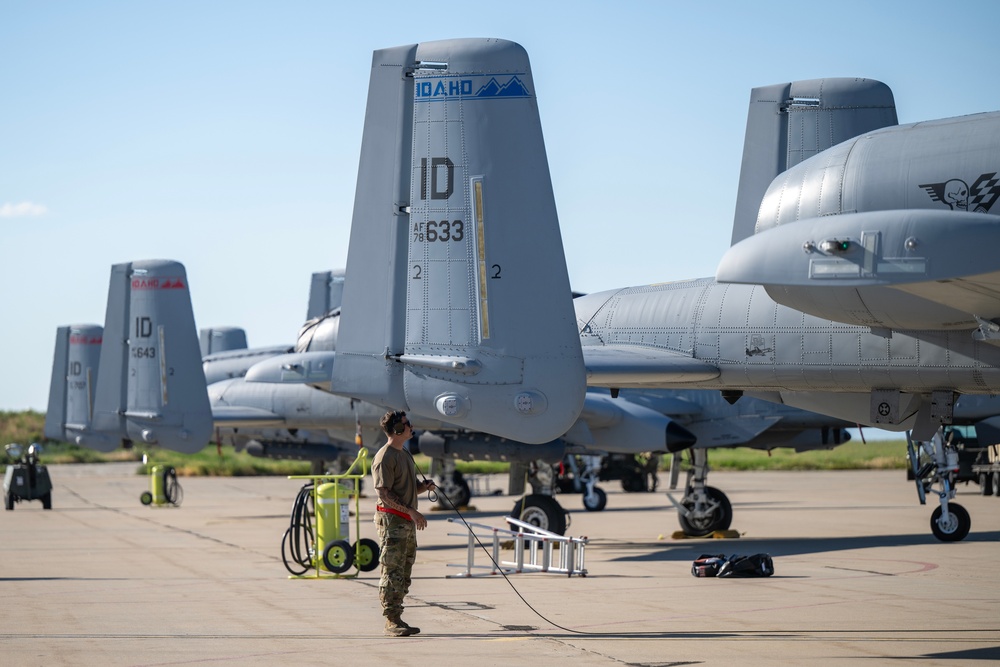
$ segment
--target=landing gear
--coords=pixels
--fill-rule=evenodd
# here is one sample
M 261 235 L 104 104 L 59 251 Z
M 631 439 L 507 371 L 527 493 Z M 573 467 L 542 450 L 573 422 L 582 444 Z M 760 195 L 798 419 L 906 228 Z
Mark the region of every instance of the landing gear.
M 567 525 L 566 512 L 552 496 L 535 493 L 526 496 L 515 504 L 511 516 L 537 527 L 564 536 Z
M 994 494 L 994 473 L 983 472 L 985 473 L 980 473 L 979 480 L 981 495 L 989 496 Z
M 937 507 L 932 514 L 930 522 L 932 532 L 937 539 L 944 542 L 953 542 L 960 541 L 968 535 L 971 527 L 971 519 L 967 511 L 960 504 L 950 502 L 947 506 L 948 515 L 944 517 L 944 506 Z
M 607 493 L 598 487 L 594 486 L 583 493 L 583 500 L 584 508 L 588 511 L 601 511 L 606 507 L 607 501 Z
M 690 452 L 691 460 L 685 487 L 685 493 L 679 504 L 668 495 L 677 508 L 679 525 L 686 535 L 698 537 L 729 529 L 733 516 L 732 506 L 727 496 L 721 490 L 706 485 L 708 471 L 707 452 L 704 448 L 691 448 Z M 676 457 L 673 466 L 677 465 Z M 674 472 L 672 465 L 672 477 Z
M 732 506 L 727 496 L 722 492 L 714 487 L 704 486 L 700 492 L 690 489 L 681 504 L 685 511 L 677 513 L 679 524 L 686 535 L 695 536 L 706 536 L 718 531 L 723 531 L 729 529 L 733 516 Z
M 471 499 L 471 489 L 461 472 L 456 469 L 454 459 L 450 458 L 434 459 L 434 471 L 440 471 L 436 474 L 437 479 L 438 493 L 447 498 L 440 498 L 437 505 L 443 509 L 450 509 L 454 507 L 467 507 Z
M 532 489 L 532 493 L 517 501 L 512 510 L 510 516 L 559 535 L 564 535 L 569 524 L 567 512 L 554 497 L 557 487 L 557 482 L 554 467 L 544 460 L 535 460 L 527 464 L 527 480 Z
M 964 507 L 951 501 L 955 496 L 954 482 L 959 470 L 958 452 L 950 440 L 946 441 L 940 429 L 929 442 L 914 442 L 907 432 L 907 443 L 908 457 L 920 504 L 926 504 L 926 496 L 929 491 L 937 494 L 940 505 L 933 512 L 931 518 L 931 530 L 936 538 L 945 542 L 953 542 L 960 541 L 968 535 L 971 527 L 971 519 Z
M 582 493 L 583 507 L 588 511 L 602 511 L 607 505 L 607 495 L 604 490 L 596 486 L 602 470 L 602 457 L 595 455 L 570 455 L 565 458 L 561 465 L 560 474 L 556 476 L 555 484 L 563 493 Z

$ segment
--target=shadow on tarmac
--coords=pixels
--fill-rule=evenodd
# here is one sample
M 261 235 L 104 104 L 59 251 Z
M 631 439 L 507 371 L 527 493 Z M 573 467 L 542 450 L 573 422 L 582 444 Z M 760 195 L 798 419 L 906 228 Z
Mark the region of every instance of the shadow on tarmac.
M 628 549 L 642 550 L 644 553 L 613 558 L 610 562 L 690 561 L 705 553 L 767 553 L 774 557 L 876 548 L 913 546 L 938 543 L 932 535 L 925 533 L 899 535 L 785 539 L 689 540 L 669 543 L 655 542 L 617 544 L 613 542 L 592 541 L 588 549 L 606 547 L 623 550 Z M 1000 540 L 1000 530 L 991 532 L 972 533 L 960 543 L 987 542 L 994 543 Z M 946 543 L 939 543 L 944 549 L 953 546 Z

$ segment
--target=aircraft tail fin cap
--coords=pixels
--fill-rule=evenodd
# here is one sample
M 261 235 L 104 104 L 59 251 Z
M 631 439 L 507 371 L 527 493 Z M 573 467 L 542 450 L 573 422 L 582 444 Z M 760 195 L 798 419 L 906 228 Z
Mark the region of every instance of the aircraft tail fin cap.
M 802 161 L 830 147 L 865 133 L 898 124 L 892 91 L 886 84 L 871 79 L 857 78 L 825 78 L 792 82 L 754 88 L 751 93 L 732 239 L 734 244 L 754 234 L 759 206 L 768 187 L 776 176 Z
M 545 443 L 562 435 L 574 422 L 584 403 L 585 378 L 568 277 L 528 57 L 520 45 L 499 39 L 463 39 L 418 44 L 378 51 L 374 54 L 347 266 L 336 361 L 332 379 L 332 391 L 530 443 Z M 506 406 L 500 410 L 487 408 L 488 402 Z
M 112 269 L 93 420 L 94 429 L 123 439 L 156 445 L 186 453 L 200 451 L 210 440 L 213 425 L 186 273 L 181 263 L 163 260 L 149 260 L 114 265 Z

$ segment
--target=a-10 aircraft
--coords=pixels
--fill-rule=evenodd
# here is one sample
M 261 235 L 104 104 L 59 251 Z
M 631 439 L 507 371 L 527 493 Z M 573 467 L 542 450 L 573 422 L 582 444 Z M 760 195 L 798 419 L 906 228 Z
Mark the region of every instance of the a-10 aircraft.
M 898 126 L 889 87 L 868 79 L 818 79 L 758 88 L 752 92 L 733 239 L 715 278 L 618 289 L 572 300 L 528 57 L 519 45 L 495 38 L 418 43 L 374 52 L 358 179 L 337 352 L 298 353 L 257 364 L 247 381 L 302 383 L 523 442 L 546 443 L 566 432 L 580 415 L 588 388 L 684 387 L 718 389 L 734 400 L 747 394 L 890 430 L 908 430 L 923 441 L 954 418 L 955 398 L 962 394 L 992 394 L 1000 384 L 1000 312 L 997 214 L 1000 112 Z M 972 524 L 945 476 L 930 526 L 939 539 L 962 539 Z
M 348 261 L 337 350 L 298 352 L 257 363 L 246 381 L 302 384 L 525 443 L 547 443 L 569 431 L 582 412 L 588 388 L 694 387 L 719 389 L 732 401 L 747 394 L 886 429 L 907 430 L 923 441 L 953 419 L 956 395 L 993 393 L 1000 375 L 1000 304 L 995 287 L 999 261 L 987 250 L 1000 236 L 992 210 L 999 191 L 993 163 L 1000 158 L 1000 113 L 897 126 L 891 92 L 881 83 L 863 79 L 818 79 L 753 90 L 732 245 L 716 278 L 613 290 L 572 301 L 527 54 L 520 46 L 502 39 L 425 42 L 374 53 Z M 127 409 L 125 397 L 106 409 L 101 404 L 102 367 L 94 413 L 95 429 L 155 439 L 191 439 L 194 427 L 211 429 L 211 418 L 168 419 L 154 409 Z M 957 505 L 945 475 L 931 524 L 940 539 L 962 539 L 971 526 L 968 514 Z M 113 291 L 145 282 L 124 265 L 113 271 Z M 127 370 L 169 386 L 163 362 Z M 124 359 L 148 362 L 149 339 L 126 345 Z M 139 391 L 136 405 L 166 404 L 167 395 Z M 123 386 L 126 363 L 111 372 Z
M 530 445 L 459 429 L 414 415 L 414 423 L 422 432 L 413 444 L 436 461 L 443 477 L 439 482 L 446 493 L 467 501 L 469 486 L 453 476 L 453 460 L 486 459 L 545 464 L 563 459 L 566 454 L 672 452 L 677 454 L 692 441 L 691 464 L 683 496 L 678 503 L 678 522 L 687 534 L 702 535 L 728 528 L 732 518 L 731 503 L 721 490 L 708 486 L 708 448 L 742 446 L 764 449 L 791 447 L 799 451 L 832 447 L 849 439 L 846 422 L 801 410 L 750 399 L 737 406 L 730 405 L 715 392 L 698 390 L 664 391 L 633 391 L 621 400 L 613 400 L 605 393 L 588 393 L 580 419 L 565 434 L 544 446 Z M 302 390 L 294 406 L 287 401 L 281 406 L 291 422 L 305 423 L 304 415 L 312 414 L 310 427 L 334 436 L 339 443 L 349 442 L 353 431 L 362 429 L 364 442 L 373 442 L 382 437 L 376 426 L 382 409 L 361 401 L 346 402 L 299 386 L 248 382 L 235 378 L 214 384 L 213 362 L 223 360 L 229 353 L 204 358 L 212 410 L 224 405 L 280 406 L 276 396 L 292 396 L 290 389 Z M 313 273 L 306 324 L 302 326 L 295 348 L 298 352 L 336 351 L 344 271 Z M 257 435 L 243 428 L 227 437 L 238 439 L 254 438 L 250 451 L 279 452 L 284 446 L 302 455 L 313 449 L 317 431 L 295 433 L 295 442 L 289 444 L 287 428 Z M 563 530 L 562 508 L 549 496 L 552 490 L 533 484 L 537 492 L 524 501 L 525 509 L 533 513 L 529 521 Z M 597 485 L 597 467 L 581 470 L 583 506 L 589 510 L 603 509 L 607 496 Z M 659 434 L 666 428 L 666 446 Z M 645 432 L 636 425 L 645 422 Z
M 260 456 L 331 460 L 356 451 L 355 436 L 367 443 L 379 442 L 378 420 L 384 409 L 372 404 L 324 392 L 307 385 L 246 382 L 243 376 L 258 362 L 295 349 L 304 352 L 336 349 L 344 272 L 313 273 L 307 317 L 295 346 L 248 349 L 244 331 L 230 327 L 201 330 L 197 356 L 193 356 L 196 337 L 184 267 L 174 262 L 152 261 L 113 266 L 105 328 L 89 324 L 61 327 L 57 333 L 45 435 L 109 452 L 121 444 L 156 444 L 186 452 L 198 451 L 205 443 L 205 393 L 217 442 L 225 442 Z M 707 448 L 745 445 L 758 448 L 793 447 L 799 450 L 831 447 L 850 439 L 841 420 L 750 399 L 734 407 L 713 391 L 640 391 L 616 399 L 600 392 L 589 393 L 578 421 L 561 437 L 545 445 L 527 444 L 456 428 L 440 420 L 413 416 L 422 452 L 442 462 L 445 475 L 451 473 L 454 458 L 554 463 L 569 453 L 601 453 L 680 452 L 698 441 L 682 499 L 677 503 L 680 526 L 690 535 L 703 535 L 730 527 L 733 508 L 723 491 L 707 485 Z M 524 512 L 528 521 L 561 533 L 565 528 L 565 512 L 555 499 L 543 491 L 529 495 L 515 506 L 514 514 Z M 585 477 L 584 506 L 589 510 L 603 509 L 606 498 L 592 469 Z M 469 487 L 451 490 L 467 501 Z

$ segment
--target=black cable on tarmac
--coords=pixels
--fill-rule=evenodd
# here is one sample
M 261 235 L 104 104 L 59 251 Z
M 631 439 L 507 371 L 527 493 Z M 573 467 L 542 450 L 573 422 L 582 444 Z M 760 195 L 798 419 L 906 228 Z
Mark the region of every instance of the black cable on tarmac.
M 487 554 L 494 566 L 515 593 L 530 610 L 547 623 L 561 630 L 571 633 L 585 635 L 602 633 L 591 633 L 567 628 L 556 623 L 547 618 L 531 605 L 517 589 L 503 570 L 499 563 L 497 563 L 489 549 L 484 545 L 475 533 L 462 514 L 447 495 L 443 493 L 439 495 L 433 491 L 428 491 L 428 498 L 430 502 L 438 502 L 440 497 L 445 498 L 479 545 L 483 552 Z M 422 473 L 420 474 L 424 482 L 428 481 Z

